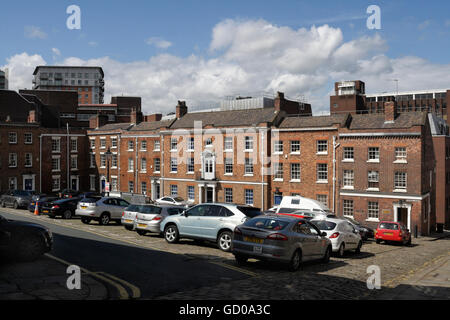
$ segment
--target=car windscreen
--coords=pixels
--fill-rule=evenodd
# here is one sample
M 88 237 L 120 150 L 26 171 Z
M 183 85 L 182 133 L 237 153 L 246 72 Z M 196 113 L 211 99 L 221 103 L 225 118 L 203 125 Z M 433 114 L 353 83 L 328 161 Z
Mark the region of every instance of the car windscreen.
M 143 214 L 160 214 L 162 210 L 162 208 L 150 205 L 131 205 L 126 208 L 126 211 L 142 213 Z
M 299 210 L 298 208 L 281 208 L 277 211 L 280 213 L 293 213 Z
M 19 190 L 17 192 L 16 190 L 16 195 L 19 196 L 31 196 L 31 193 L 27 191 Z
M 336 223 L 328 221 L 320 220 L 313 220 L 310 222 L 317 226 L 320 230 L 334 230 L 336 226 Z
M 259 208 L 247 207 L 238 206 L 237 209 L 246 215 L 247 217 L 252 218 L 258 216 L 263 214 Z
M 397 224 L 391 223 L 382 223 L 379 225 L 379 229 L 396 230 L 400 229 L 399 228 Z
M 263 218 L 253 218 L 253 219 L 246 221 L 244 224 L 245 227 L 257 228 L 267 230 L 283 230 L 289 223 L 288 221 L 284 221 L 279 219 Z

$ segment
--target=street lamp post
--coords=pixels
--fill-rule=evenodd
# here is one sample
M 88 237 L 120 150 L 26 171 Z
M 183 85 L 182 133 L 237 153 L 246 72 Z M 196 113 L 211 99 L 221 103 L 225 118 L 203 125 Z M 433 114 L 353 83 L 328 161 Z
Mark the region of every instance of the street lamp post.
M 108 190 L 107 196 L 111 195 L 110 194 L 110 188 L 111 190 L 110 181 L 110 159 L 112 156 L 112 152 L 110 151 L 110 147 L 108 147 L 108 149 L 105 153 L 107 164 L 107 183 L 109 187 Z

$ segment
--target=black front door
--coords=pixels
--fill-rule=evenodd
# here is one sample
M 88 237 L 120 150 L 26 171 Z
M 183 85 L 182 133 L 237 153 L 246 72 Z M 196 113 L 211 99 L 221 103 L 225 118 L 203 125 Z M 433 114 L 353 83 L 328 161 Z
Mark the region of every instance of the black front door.
M 208 203 L 212 203 L 213 201 L 213 188 L 208 187 L 206 191 L 206 202 Z

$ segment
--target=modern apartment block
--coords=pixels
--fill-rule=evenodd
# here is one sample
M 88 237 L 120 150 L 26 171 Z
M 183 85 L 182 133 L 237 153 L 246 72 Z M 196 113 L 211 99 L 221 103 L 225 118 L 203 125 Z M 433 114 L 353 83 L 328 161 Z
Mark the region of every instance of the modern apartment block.
M 6 70 L 0 70 L 0 90 L 8 90 L 8 69 L 4 69 Z
M 39 66 L 34 70 L 33 77 L 33 90 L 39 90 L 76 91 L 78 95 L 78 104 L 82 105 L 93 104 L 104 104 L 104 73 L 101 67 L 62 66 Z

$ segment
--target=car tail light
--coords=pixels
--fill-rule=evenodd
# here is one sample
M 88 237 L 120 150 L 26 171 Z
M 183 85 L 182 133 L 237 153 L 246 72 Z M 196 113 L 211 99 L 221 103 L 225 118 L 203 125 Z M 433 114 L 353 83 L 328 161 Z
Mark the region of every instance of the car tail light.
M 53 208 L 51 209 L 57 209 L 61 208 L 57 205 L 55 205 L 51 207 Z
M 122 214 L 122 218 L 125 214 L 125 213 L 124 211 Z
M 151 220 L 155 221 L 158 221 L 162 219 L 162 217 L 160 216 L 156 216 Z
M 402 233 L 403 232 L 399 231 L 399 237 L 402 237 Z
M 286 241 L 288 240 L 288 237 L 284 235 L 279 233 L 274 233 L 276 234 L 272 234 L 268 236 L 267 235 L 267 239 L 273 240 L 277 240 Z
M 330 237 L 330 239 L 339 237 L 340 233 L 338 232 L 333 233 Z
M 237 227 L 234 229 L 234 233 L 237 234 L 238 234 L 242 235 L 242 231 Z

